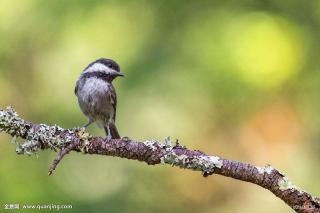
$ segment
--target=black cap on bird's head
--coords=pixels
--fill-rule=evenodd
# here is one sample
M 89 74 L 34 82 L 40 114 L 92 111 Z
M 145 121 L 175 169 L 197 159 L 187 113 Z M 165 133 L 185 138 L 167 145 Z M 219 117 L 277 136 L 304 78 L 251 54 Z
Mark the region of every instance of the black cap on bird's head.
M 120 67 L 118 64 L 118 63 L 111 59 L 101 58 L 100 58 L 91 63 L 85 68 L 83 72 L 85 73 L 92 72 L 98 72 L 100 71 L 115 77 L 119 76 L 123 76 L 125 75 L 121 72 Z
M 96 63 L 100 63 L 106 66 L 119 72 L 120 72 L 120 66 L 113 60 L 111 59 L 102 58 L 98 59 L 91 64 Z

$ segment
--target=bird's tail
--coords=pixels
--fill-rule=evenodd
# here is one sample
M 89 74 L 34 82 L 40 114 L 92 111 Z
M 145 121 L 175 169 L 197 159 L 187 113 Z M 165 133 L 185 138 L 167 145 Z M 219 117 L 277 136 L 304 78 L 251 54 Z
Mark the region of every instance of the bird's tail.
M 105 131 L 107 137 L 109 132 L 108 129 L 109 128 L 112 140 L 113 139 L 119 139 L 121 138 L 119 133 L 114 123 L 109 123 L 109 126 L 106 126 L 104 127 Z

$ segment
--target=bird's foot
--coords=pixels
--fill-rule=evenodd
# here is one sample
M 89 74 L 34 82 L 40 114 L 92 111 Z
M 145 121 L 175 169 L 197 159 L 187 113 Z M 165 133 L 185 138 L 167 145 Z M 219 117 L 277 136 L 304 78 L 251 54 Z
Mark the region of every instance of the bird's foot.
M 108 135 L 107 135 L 104 141 L 106 142 L 104 143 L 109 143 L 110 142 L 112 138 L 111 134 L 110 134 Z
M 82 127 L 85 129 L 94 122 L 90 120 L 89 121 L 89 122 Z

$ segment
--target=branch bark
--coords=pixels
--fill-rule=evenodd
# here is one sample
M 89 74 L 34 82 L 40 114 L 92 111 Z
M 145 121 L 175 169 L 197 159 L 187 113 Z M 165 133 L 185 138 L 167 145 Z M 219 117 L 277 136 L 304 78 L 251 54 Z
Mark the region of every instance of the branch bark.
M 4 131 L 12 136 L 14 139 L 18 137 L 25 139 L 25 142 L 21 144 L 17 143 L 16 154 L 32 154 L 45 149 L 60 150 L 58 155 L 54 160 L 49 170 L 49 176 L 54 171 L 56 167 L 65 155 L 71 151 L 81 152 L 87 154 L 94 154 L 112 156 L 141 161 L 145 162 L 150 165 L 163 164 L 167 164 L 189 170 L 201 171 L 204 177 L 214 174 L 218 174 L 258 185 L 270 191 L 297 212 L 320 212 L 320 198 L 313 196 L 297 187 L 283 174 L 276 169 L 268 165 L 264 167 L 260 167 L 249 164 L 223 158 L 216 156 L 210 156 L 198 150 L 190 150 L 182 146 L 177 142 L 172 146 L 170 138 L 165 139 L 164 144 L 154 140 L 139 142 L 127 138 L 115 139 L 107 142 L 102 138 L 98 137 L 94 137 L 85 132 L 83 128 L 64 129 L 56 125 L 52 126 L 44 124 L 34 124 L 24 120 L 10 107 L 5 110 L 0 110 L 0 132 Z

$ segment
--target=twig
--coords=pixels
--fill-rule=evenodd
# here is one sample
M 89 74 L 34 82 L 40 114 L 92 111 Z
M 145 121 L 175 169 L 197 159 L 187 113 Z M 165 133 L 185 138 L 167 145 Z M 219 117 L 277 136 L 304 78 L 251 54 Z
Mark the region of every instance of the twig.
M 73 143 L 69 144 L 64 148 L 61 148 L 58 155 L 56 157 L 53 161 L 49 169 L 48 174 L 50 176 L 56 168 L 57 166 L 66 154 L 67 154 L 78 146 L 79 146 L 79 140 L 77 140 Z

